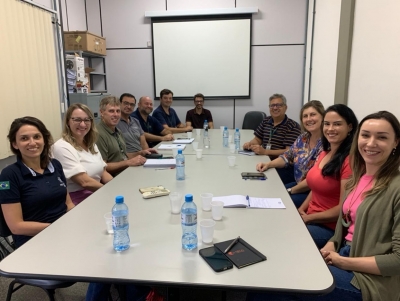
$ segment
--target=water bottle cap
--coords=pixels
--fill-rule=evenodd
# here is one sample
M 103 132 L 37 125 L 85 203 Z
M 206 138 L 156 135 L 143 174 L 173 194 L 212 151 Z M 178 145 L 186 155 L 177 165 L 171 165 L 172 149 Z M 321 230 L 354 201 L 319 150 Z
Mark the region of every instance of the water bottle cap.
M 227 126 L 226 127 L 225 125 L 224 130 L 227 130 Z
M 236 132 L 239 132 L 239 130 L 240 129 L 236 128 Z
M 207 123 L 209 121 L 205 120 L 204 123 Z
M 182 150 L 180 148 L 178 151 L 178 154 L 182 154 Z
M 116 196 L 115 200 L 117 204 L 118 203 L 123 203 L 124 201 L 124 197 L 122 196 Z
M 185 197 L 185 202 L 192 202 L 193 200 L 193 195 L 191 194 L 186 194 Z

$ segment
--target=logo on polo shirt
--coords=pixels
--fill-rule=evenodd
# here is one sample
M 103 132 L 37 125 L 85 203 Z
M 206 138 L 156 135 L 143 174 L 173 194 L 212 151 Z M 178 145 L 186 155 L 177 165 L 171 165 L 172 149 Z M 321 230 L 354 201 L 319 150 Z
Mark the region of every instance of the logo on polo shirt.
M 67 186 L 65 184 L 60 177 L 58 177 L 59 183 L 60 181 L 60 186 L 65 187 Z
M 0 190 L 6 190 L 10 189 L 10 186 L 9 181 L 3 181 L 5 182 L 0 182 Z

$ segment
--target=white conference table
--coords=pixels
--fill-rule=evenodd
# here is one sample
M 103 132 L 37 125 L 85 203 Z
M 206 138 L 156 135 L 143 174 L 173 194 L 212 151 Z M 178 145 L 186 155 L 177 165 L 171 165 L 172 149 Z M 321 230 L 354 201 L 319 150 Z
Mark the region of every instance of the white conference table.
M 232 168 L 228 167 L 227 159 L 222 155 L 205 156 L 200 160 L 190 154 L 186 158 L 186 181 L 175 181 L 175 169 L 158 170 L 140 167 L 130 167 L 113 180 L 17 250 L 0 262 L 0 274 L 7 277 L 33 278 L 96 282 L 137 283 L 174 287 L 189 286 L 205 288 L 295 292 L 299 293 L 322 294 L 330 292 L 334 287 L 334 280 L 275 170 L 267 170 L 267 181 L 242 180 L 240 173 L 244 171 L 254 171 L 255 164 L 260 161 L 261 157 L 237 155 L 236 166 Z M 200 193 L 210 192 L 217 196 L 238 194 L 259 197 L 281 197 L 287 209 L 262 209 L 224 208 L 223 221 L 217 221 L 214 236 L 214 243 L 232 239 L 240 236 L 267 257 L 266 261 L 240 269 L 235 268 L 219 273 L 214 272 L 198 254 L 199 249 L 210 246 L 201 242 L 201 234 L 198 226 L 199 248 L 189 252 L 182 249 L 180 215 L 171 214 L 169 198 L 166 196 L 145 200 L 137 189 L 161 184 L 170 190 L 193 194 L 198 208 L 198 221 L 211 217 L 211 213 L 202 211 Z M 123 195 L 129 208 L 131 248 L 120 254 L 112 249 L 112 236 L 106 233 L 103 215 L 111 210 L 116 195 Z
M 223 145 L 223 141 L 222 132 L 220 129 L 211 129 L 208 131 L 210 142 L 210 148 L 207 149 L 203 147 L 203 130 L 201 131 L 201 135 L 197 137 L 195 129 L 192 133 L 192 137 L 199 144 L 197 147 L 203 149 L 203 155 L 231 155 L 229 147 L 224 149 Z M 254 130 L 240 130 L 241 137 L 240 144 L 241 149 L 245 142 L 248 142 L 254 138 Z M 171 150 L 159 150 L 158 147 L 163 144 L 172 144 L 172 141 L 165 141 L 155 147 L 159 153 L 167 155 L 173 154 Z M 183 152 L 184 155 L 195 155 L 196 153 L 191 144 L 187 144 Z M 174 134 L 174 138 L 186 138 L 188 134 L 184 133 Z M 230 128 L 229 133 L 232 137 L 235 131 Z

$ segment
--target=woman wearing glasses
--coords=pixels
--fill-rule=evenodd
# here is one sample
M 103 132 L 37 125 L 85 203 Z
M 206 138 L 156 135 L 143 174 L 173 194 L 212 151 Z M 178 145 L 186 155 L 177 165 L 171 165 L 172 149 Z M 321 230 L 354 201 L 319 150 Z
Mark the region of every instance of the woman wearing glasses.
M 106 164 L 102 159 L 101 155 L 95 143 L 98 135 L 95 125 L 93 121 L 94 117 L 93 114 L 87 106 L 82 104 L 73 104 L 68 109 L 64 118 L 62 138 L 55 143 L 53 149 L 53 156 L 61 162 L 67 181 L 67 186 L 73 203 L 77 205 L 95 191 L 114 178 L 105 170 Z

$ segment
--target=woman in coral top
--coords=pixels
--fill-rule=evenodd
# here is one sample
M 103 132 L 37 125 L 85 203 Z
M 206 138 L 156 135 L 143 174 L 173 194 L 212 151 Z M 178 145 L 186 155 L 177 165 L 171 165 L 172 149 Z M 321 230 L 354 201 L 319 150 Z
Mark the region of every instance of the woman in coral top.
M 322 143 L 323 145 L 323 151 L 314 165 L 308 173 L 306 179 L 308 186 L 311 190 L 307 198 L 298 210 L 318 248 L 322 248 L 333 235 L 340 210 L 340 199 L 344 192 L 344 187 L 352 173 L 349 163 L 349 153 L 354 134 L 357 128 L 358 122 L 354 112 L 346 106 L 341 104 L 336 104 L 328 108 L 325 113 L 322 127 L 323 131 Z

